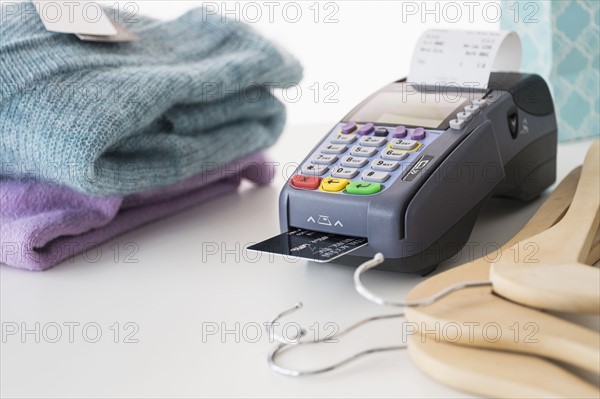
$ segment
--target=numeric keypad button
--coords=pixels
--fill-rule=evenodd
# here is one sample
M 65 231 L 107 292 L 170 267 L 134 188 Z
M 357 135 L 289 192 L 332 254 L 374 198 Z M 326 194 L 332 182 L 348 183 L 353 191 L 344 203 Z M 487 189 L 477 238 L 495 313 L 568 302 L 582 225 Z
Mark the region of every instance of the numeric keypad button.
M 364 146 L 375 147 L 379 147 L 385 144 L 387 141 L 385 137 L 367 136 L 365 136 L 360 139 L 359 144 Z
M 307 164 L 302 167 L 302 173 L 306 175 L 318 176 L 322 175 L 327 172 L 329 168 L 325 165 L 311 164 Z
M 350 152 L 351 155 L 368 157 L 373 156 L 376 152 L 377 154 L 377 149 L 372 147 L 357 146 L 353 146 Z
M 382 159 L 378 159 L 371 162 L 371 168 L 375 170 L 392 171 L 396 170 L 399 166 L 399 163 L 394 161 L 390 161 Z
M 357 139 L 355 135 L 353 134 L 339 134 L 331 140 L 331 143 L 336 144 L 349 144 L 354 143 Z
M 340 154 L 344 153 L 347 149 L 348 148 L 346 145 L 340 144 L 330 144 L 322 148 L 321 152 L 325 154 Z
M 355 177 L 358 173 L 358 169 L 353 168 L 338 167 L 333 169 L 332 174 L 333 177 L 341 178 L 346 179 L 351 179 Z
M 381 183 L 385 182 L 390 176 L 389 174 L 390 173 L 371 170 L 367 170 L 362 173 L 361 178 L 365 181 L 370 181 L 374 182 Z
M 418 146 L 418 142 L 414 140 L 399 139 L 395 139 L 391 141 L 390 146 L 393 149 L 405 151 L 409 151 L 414 149 Z
M 390 149 L 388 149 L 381 152 L 381 157 L 384 159 L 392 160 L 397 161 L 401 161 L 407 158 L 409 154 L 408 152 Z
M 367 158 L 352 156 L 347 156 L 343 158 L 342 157 L 341 164 L 342 166 L 358 168 L 365 166 L 368 162 Z
M 312 163 L 319 164 L 327 165 L 335 163 L 338 159 L 338 157 L 334 154 L 321 154 L 314 156 L 311 160 Z

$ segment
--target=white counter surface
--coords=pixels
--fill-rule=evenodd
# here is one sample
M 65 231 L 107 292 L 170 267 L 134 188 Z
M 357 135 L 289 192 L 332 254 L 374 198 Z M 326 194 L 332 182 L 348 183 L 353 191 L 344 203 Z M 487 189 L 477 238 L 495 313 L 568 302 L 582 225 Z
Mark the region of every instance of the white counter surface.
M 468 396 L 433 381 L 416 368 L 405 351 L 374 355 L 327 375 L 294 379 L 273 373 L 266 364 L 267 351 L 273 347 L 266 333 L 256 327 L 301 299 L 306 307 L 283 321 L 291 335 L 296 321 L 315 330 L 317 322 L 322 334 L 332 331 L 324 325 L 344 327 L 357 319 L 394 310 L 383 309 L 363 299 L 354 290 L 352 282 L 353 268 L 337 264 L 291 263 L 283 259 L 245 254 L 244 245 L 278 234 L 277 203 L 282 176 L 270 187 L 255 189 L 247 186 L 238 194 L 214 201 L 129 233 L 102 245 L 100 259 L 92 263 L 80 255 L 44 273 L 31 273 L 0 266 L 0 313 L 3 329 L 19 326 L 19 334 L 2 336 L 0 372 L 0 396 L 7 397 L 411 397 L 463 397 Z M 372 325 L 347 340 L 283 357 L 287 366 L 323 366 L 357 350 L 376 345 L 401 344 L 401 319 Z M 503 242 L 519 230 L 541 202 L 527 204 L 494 199 L 485 207 L 470 239 L 471 243 Z M 270 154 L 279 163 L 300 161 L 329 126 L 290 127 Z M 423 277 L 374 271 L 364 278 L 372 289 L 401 299 Z M 559 179 L 582 162 L 590 140 L 559 145 Z M 39 343 L 34 333 L 23 334 L 22 328 L 34 330 L 39 322 Z M 57 325 L 63 335 L 56 341 Z M 440 270 L 453 266 L 445 263 Z

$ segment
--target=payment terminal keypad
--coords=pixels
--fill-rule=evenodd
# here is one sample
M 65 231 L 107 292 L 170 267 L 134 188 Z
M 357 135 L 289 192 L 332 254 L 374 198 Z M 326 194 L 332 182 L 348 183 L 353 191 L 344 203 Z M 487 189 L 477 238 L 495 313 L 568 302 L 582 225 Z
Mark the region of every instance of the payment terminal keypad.
M 352 122 L 338 124 L 321 144 L 299 168 L 299 172 L 290 179 L 289 183 L 293 188 L 301 190 L 317 190 L 326 194 L 357 195 L 373 195 L 381 192 L 391 185 L 406 172 L 411 164 L 418 159 L 423 149 L 441 135 L 443 131 L 425 129 L 420 127 L 413 128 L 402 126 L 378 126 L 372 123 L 360 124 Z

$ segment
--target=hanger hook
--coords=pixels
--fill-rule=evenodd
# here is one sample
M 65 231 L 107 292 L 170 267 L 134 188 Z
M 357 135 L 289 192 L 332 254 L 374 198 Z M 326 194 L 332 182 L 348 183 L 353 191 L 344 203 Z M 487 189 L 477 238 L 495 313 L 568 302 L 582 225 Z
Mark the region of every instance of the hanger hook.
M 360 277 L 366 272 L 380 265 L 385 259 L 382 253 L 377 253 L 372 259 L 363 263 L 355 270 L 353 278 L 356 291 L 362 296 L 370 301 L 382 306 L 403 307 L 417 307 L 430 305 L 447 296 L 452 293 L 463 289 L 492 286 L 491 281 L 479 281 L 459 283 L 448 287 L 431 296 L 420 300 L 412 301 L 394 301 L 385 299 L 366 288 Z
M 339 338 L 368 323 L 381 320 L 403 317 L 405 313 L 400 313 L 383 315 L 379 315 L 363 319 L 359 321 L 331 336 L 322 339 L 309 341 L 302 341 L 301 338 L 306 335 L 306 330 L 302 329 L 293 342 L 273 332 L 273 326 L 278 320 L 302 308 L 303 304 L 299 302 L 293 307 L 282 312 L 276 316 L 267 324 L 266 328 L 268 332 L 278 344 L 268 355 L 268 363 L 272 370 L 280 374 L 296 377 L 319 374 L 334 370 L 367 355 L 382 352 L 405 349 L 406 345 L 371 348 L 354 354 L 332 365 L 323 368 L 303 371 L 293 369 L 285 368 L 277 364 L 276 360 L 279 355 L 295 347 L 302 345 L 310 345 L 322 343 Z
M 295 312 L 303 307 L 303 303 L 298 301 L 293 307 L 283 311 L 271 319 L 265 326 L 266 330 L 268 334 L 272 339 L 280 344 L 285 345 L 294 345 L 299 344 L 301 338 L 306 335 L 306 329 L 301 328 L 298 334 L 292 339 L 290 339 L 278 334 L 274 331 L 274 326 L 279 319 Z
M 295 377 L 319 374 L 334 370 L 365 356 L 376 353 L 405 349 L 406 345 L 382 347 L 376 347 L 356 353 L 332 365 L 323 368 L 303 371 L 294 369 L 285 368 L 277 364 L 276 360 L 279 355 L 301 345 L 309 345 L 323 343 L 343 336 L 365 324 L 380 320 L 404 317 L 404 313 L 400 313 L 374 316 L 360 320 L 335 334 L 326 338 L 312 341 L 303 341 L 302 339 L 306 334 L 306 330 L 302 328 L 293 340 L 288 339 L 274 332 L 274 324 L 282 318 L 302 308 L 303 304 L 299 302 L 291 308 L 283 311 L 270 320 L 265 327 L 268 333 L 278 344 L 268 355 L 268 363 L 272 370 L 281 374 Z M 381 253 L 377 253 L 373 258 L 360 265 L 353 274 L 355 289 L 364 297 L 370 301 L 382 306 L 407 307 L 427 306 L 456 291 L 468 288 L 485 287 L 493 285 L 490 281 L 478 281 L 455 284 L 429 297 L 416 301 L 395 301 L 387 300 L 377 295 L 365 287 L 361 280 L 362 274 L 380 265 L 385 259 Z

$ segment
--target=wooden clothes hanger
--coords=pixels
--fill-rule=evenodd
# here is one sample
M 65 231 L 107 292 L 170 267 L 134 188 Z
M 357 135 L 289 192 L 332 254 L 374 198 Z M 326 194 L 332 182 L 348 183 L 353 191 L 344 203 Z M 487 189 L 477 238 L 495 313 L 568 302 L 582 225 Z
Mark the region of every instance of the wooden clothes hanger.
M 575 194 L 572 202 L 564 217 L 554 226 L 529 238 L 519 241 L 509 249 L 516 254 L 524 254 L 527 249 L 536 251 L 531 257 L 518 256 L 516 260 L 503 256 L 492 265 L 489 278 L 496 293 L 519 303 L 538 308 L 560 311 L 598 314 L 600 310 L 600 269 L 584 264 L 590 254 L 600 221 L 600 140 L 596 140 L 591 146 L 587 153 Z
M 493 294 L 490 287 L 481 287 L 455 292 L 427 306 L 406 308 L 406 319 L 429 330 L 456 322 L 461 328 L 461 337 L 454 343 L 483 348 L 498 349 L 537 355 L 565 362 L 596 373 L 600 375 L 600 335 L 593 331 L 566 321 L 559 318 L 509 301 Z M 550 227 L 561 218 L 569 206 L 572 194 L 575 190 L 579 170 L 575 170 L 563 181 L 523 228 L 501 251 L 506 251 L 514 241 L 520 241 Z M 410 291 L 407 297 L 407 301 L 418 301 L 440 292 L 445 288 L 457 284 L 485 280 L 489 274 L 490 266 L 484 257 L 427 279 Z M 490 332 L 483 329 L 487 325 L 492 325 L 501 332 L 500 337 L 492 339 L 488 336 Z M 524 333 L 536 330 L 534 343 L 525 339 Z M 471 323 L 478 323 L 482 328 L 473 328 Z
M 433 378 L 446 384 L 478 395 L 517 397 L 600 397 L 598 388 L 578 378 L 547 360 L 538 357 L 438 342 L 428 337 L 416 336 L 410 338 L 408 348 L 412 359 L 422 371 Z M 534 349 L 534 353 L 562 360 L 596 372 L 598 363 L 598 343 L 600 336 L 591 331 L 552 316 L 508 302 L 492 294 L 489 287 L 456 292 L 429 306 L 406 309 L 406 317 L 413 322 L 424 322 L 428 328 L 441 318 L 447 323 L 457 317 L 462 320 L 472 320 L 482 312 L 493 312 L 489 319 L 499 320 L 493 316 L 512 315 L 512 321 L 536 320 L 534 327 L 547 331 L 538 342 L 547 344 Z M 567 176 L 541 206 L 532 218 L 515 237 L 504 246 L 503 250 L 509 249 L 514 241 L 521 241 L 549 228 L 559 220 L 568 209 L 577 187 L 581 168 L 577 168 Z M 411 301 L 421 300 L 437 293 L 447 287 L 460 282 L 480 281 L 489 275 L 490 265 L 483 257 L 474 261 L 429 278 L 414 288 L 406 298 Z M 569 343 L 564 350 L 544 349 L 549 345 L 561 345 L 570 339 L 580 340 L 581 334 L 586 338 L 575 346 L 580 346 L 570 357 L 568 352 L 574 345 Z M 475 345 L 496 349 L 516 349 L 506 341 L 491 345 L 480 339 Z M 598 260 L 600 245 L 596 245 L 590 252 L 587 262 L 592 263 Z M 580 354 L 587 358 L 579 363 L 575 358 L 575 353 Z M 470 314 L 474 302 L 480 310 L 475 314 Z M 503 332 L 511 333 L 504 324 Z M 562 330 L 568 333 L 556 335 Z
M 492 294 L 491 285 L 488 279 L 490 266 L 485 258 L 460 266 L 436 276 L 430 277 L 412 290 L 406 301 L 398 302 L 388 301 L 377 296 L 365 288 L 360 280 L 360 275 L 365 271 L 377 266 L 384 258 L 377 257 L 358 268 L 355 274 L 355 285 L 360 294 L 378 304 L 405 307 L 407 319 L 428 331 L 436 331 L 453 323 L 461 328 L 459 339 L 452 342 L 475 347 L 507 350 L 543 356 L 569 363 L 596 373 L 600 373 L 600 336 L 595 332 L 538 311 L 508 301 Z M 557 188 L 544 203 L 527 224 L 508 244 L 503 247 L 505 251 L 512 246 L 512 242 L 523 240 L 550 228 L 561 219 L 571 204 L 578 185 L 580 170 L 576 169 Z M 521 339 L 515 339 L 510 330 L 529 327 L 538 328 L 535 342 L 525 342 Z M 479 323 L 480 327 L 492 324 L 500 329 L 500 338 L 490 340 L 482 328 L 471 330 L 472 323 Z M 468 290 L 461 290 L 465 287 L 472 287 Z
M 411 336 L 408 342 L 408 351 L 412 360 L 420 370 L 432 378 L 448 386 L 477 395 L 492 397 L 517 398 L 600 398 L 600 390 L 595 386 L 583 380 L 552 362 L 536 356 L 468 347 L 435 341 L 429 337 Z

